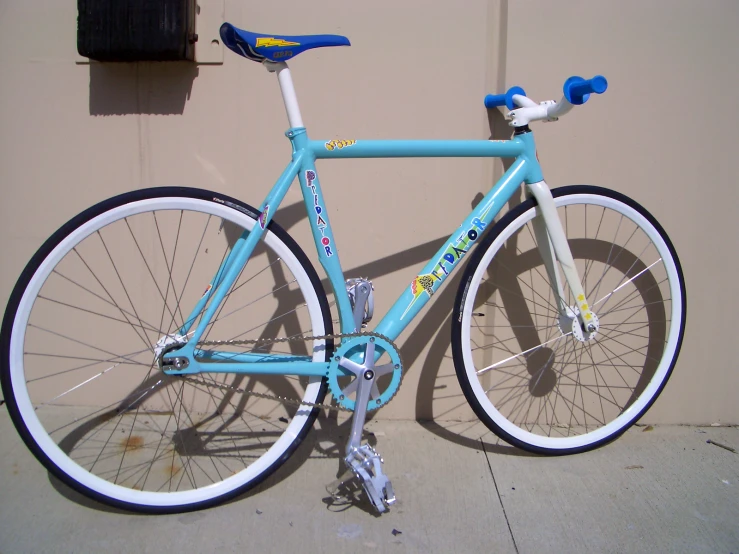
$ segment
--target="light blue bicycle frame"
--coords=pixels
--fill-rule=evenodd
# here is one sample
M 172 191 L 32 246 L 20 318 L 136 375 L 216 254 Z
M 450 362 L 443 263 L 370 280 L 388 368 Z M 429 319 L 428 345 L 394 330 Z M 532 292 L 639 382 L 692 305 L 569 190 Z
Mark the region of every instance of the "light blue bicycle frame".
M 303 196 L 319 258 L 334 291 L 340 317 L 342 334 L 355 332 L 353 312 L 345 286 L 345 282 L 315 164 L 315 159 L 360 158 L 450 157 L 498 157 L 515 158 L 514 162 L 428 263 L 378 324 L 374 331 L 394 341 L 426 304 L 430 297 L 459 265 L 462 258 L 493 220 L 522 182 L 532 184 L 543 180 L 532 132 L 520 133 L 510 140 L 391 140 L 321 141 L 309 140 L 304 127 L 287 130 L 286 135 L 292 143 L 292 159 L 260 207 L 261 218 L 251 231 L 245 231 L 234 245 L 213 279 L 208 291 L 200 300 L 179 332 L 182 336 L 191 333 L 186 345 L 163 358 L 188 356 L 190 364 L 183 370 L 164 370 L 168 373 L 183 374 L 203 372 L 324 376 L 327 368 L 326 362 L 313 362 L 311 357 L 261 353 L 205 352 L 195 348 L 219 306 L 238 277 L 297 175 Z M 194 332 L 190 328 L 207 303 L 207 307 Z M 375 352 L 378 359 L 382 352 Z

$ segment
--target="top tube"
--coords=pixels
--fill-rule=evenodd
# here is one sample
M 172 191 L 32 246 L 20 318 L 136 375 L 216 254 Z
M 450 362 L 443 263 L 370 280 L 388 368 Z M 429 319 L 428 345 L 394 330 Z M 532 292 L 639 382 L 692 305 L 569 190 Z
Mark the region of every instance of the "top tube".
M 415 157 L 509 157 L 513 158 L 524 154 L 527 149 L 526 142 L 515 136 L 512 140 L 499 141 L 495 140 L 342 140 L 320 141 L 312 140 L 308 141 L 308 148 L 317 159 L 344 158 L 392 158 Z

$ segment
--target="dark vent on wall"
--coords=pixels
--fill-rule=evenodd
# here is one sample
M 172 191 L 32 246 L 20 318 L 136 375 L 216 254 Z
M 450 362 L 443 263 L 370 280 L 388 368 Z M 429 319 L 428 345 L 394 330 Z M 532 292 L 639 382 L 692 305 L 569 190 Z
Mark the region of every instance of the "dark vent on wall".
M 198 38 L 194 34 L 195 0 L 78 0 L 78 24 L 77 45 L 79 54 L 94 60 L 110 62 L 163 61 L 193 60 L 193 44 Z

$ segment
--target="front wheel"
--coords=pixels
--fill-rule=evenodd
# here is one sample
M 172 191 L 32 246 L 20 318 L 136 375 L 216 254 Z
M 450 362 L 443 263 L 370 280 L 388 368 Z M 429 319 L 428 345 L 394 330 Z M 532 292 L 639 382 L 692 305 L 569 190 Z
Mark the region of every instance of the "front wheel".
M 665 231 L 645 209 L 624 195 L 605 189 L 588 186 L 573 186 L 551 190 L 586 296 L 599 320 L 599 330 L 592 338 L 573 332 L 571 323 L 578 307 L 565 282 L 563 304 L 556 297 L 536 241 L 533 221 L 537 214 L 536 202 L 530 198 L 509 212 L 488 232 L 471 257 L 457 295 L 453 320 L 452 341 L 455 368 L 465 396 L 478 417 L 502 439 L 525 450 L 545 454 L 567 454 L 591 450 L 619 436 L 646 412 L 664 388 L 678 357 L 685 326 L 685 284 L 679 260 Z M 561 315 L 558 306 L 564 305 L 570 314 Z
M 164 336 L 193 330 L 206 308 L 194 309 L 234 247 L 259 223 L 259 212 L 235 199 L 198 189 L 162 188 L 131 192 L 100 203 L 68 222 L 41 247 L 24 271 L 11 296 L 3 319 L 0 379 L 11 417 L 27 446 L 51 473 L 76 490 L 102 502 L 131 510 L 156 513 L 184 511 L 209 506 L 239 494 L 262 481 L 291 456 L 312 426 L 318 411 L 307 404 L 297 407 L 274 397 L 312 403 L 324 400 L 326 379 L 205 373 L 187 376 L 165 375 L 159 367 L 155 346 Z M 328 335 L 333 331 L 330 310 L 322 285 L 307 257 L 284 230 L 273 222 L 207 327 L 200 350 L 207 358 L 209 351 L 295 354 L 325 362 L 331 346 L 324 340 L 271 342 L 272 338 Z M 259 343 L 233 344 L 233 340 L 260 339 Z M 231 341 L 232 345 L 211 345 L 214 340 Z

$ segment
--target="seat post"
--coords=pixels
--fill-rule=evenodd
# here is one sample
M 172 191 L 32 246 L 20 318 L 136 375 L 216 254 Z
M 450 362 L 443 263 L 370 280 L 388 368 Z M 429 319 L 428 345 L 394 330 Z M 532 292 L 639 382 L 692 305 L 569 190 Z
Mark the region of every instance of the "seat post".
M 276 72 L 289 122 L 291 128 L 295 128 L 304 127 L 290 71 L 285 62 L 274 62 L 266 60 L 263 63 L 269 72 Z

